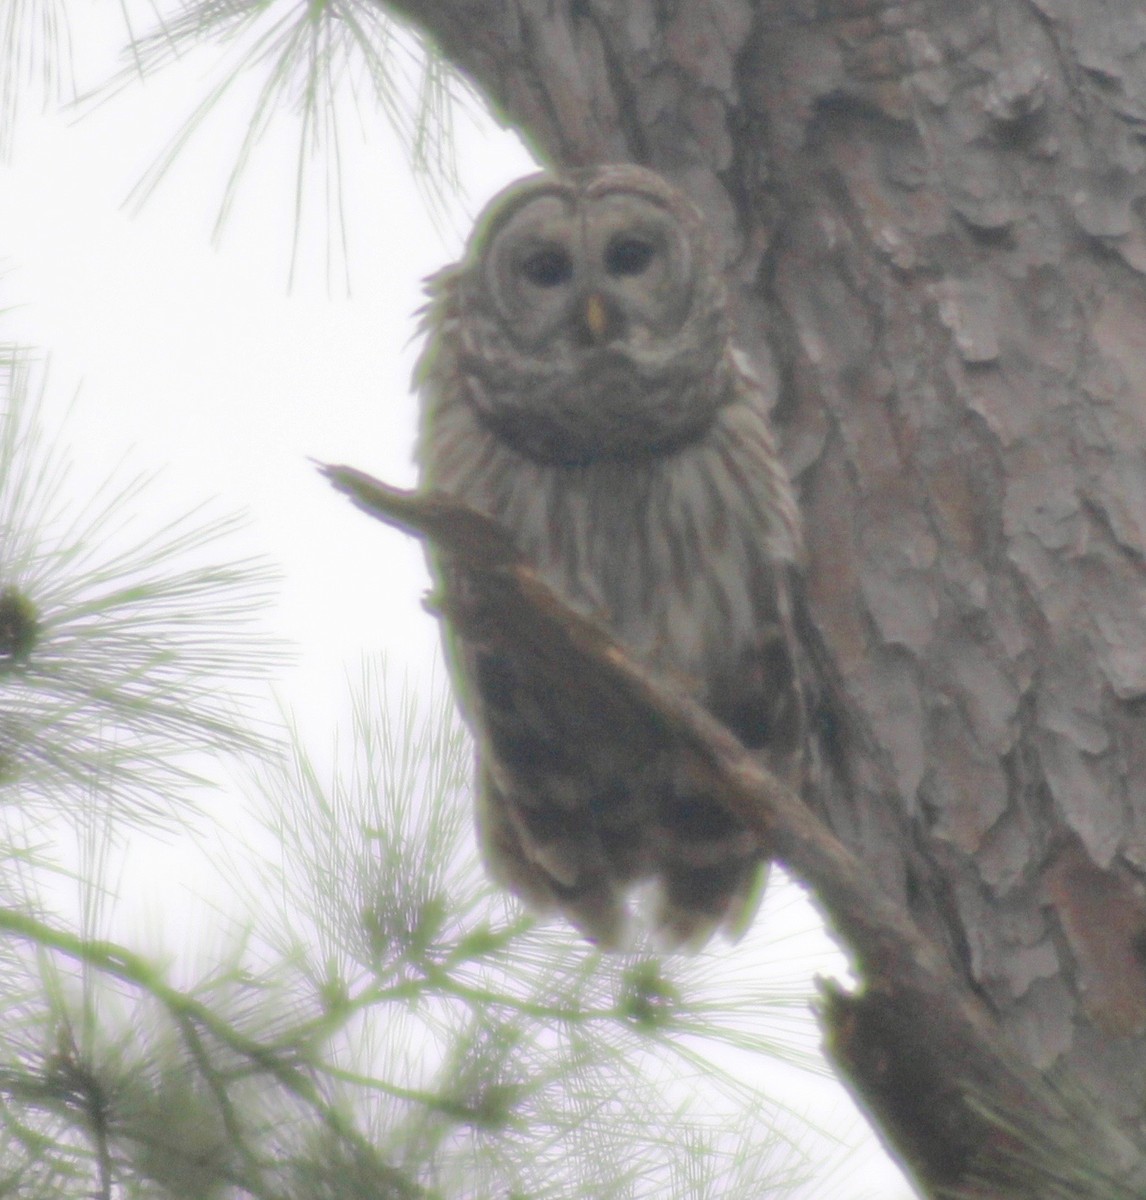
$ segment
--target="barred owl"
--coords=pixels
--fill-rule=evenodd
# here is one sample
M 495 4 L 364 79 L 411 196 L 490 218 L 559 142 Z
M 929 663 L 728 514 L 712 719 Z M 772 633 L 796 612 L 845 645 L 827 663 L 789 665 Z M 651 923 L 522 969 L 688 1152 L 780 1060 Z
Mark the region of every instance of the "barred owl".
M 641 168 L 619 165 L 528 177 L 499 194 L 480 218 L 462 260 L 428 280 L 427 342 L 415 376 L 423 405 L 419 455 L 422 487 L 445 491 L 503 524 L 538 574 L 572 607 L 604 624 L 637 660 L 687 690 L 788 779 L 801 769 L 805 718 L 792 636 L 792 589 L 801 550 L 794 499 L 768 427 L 761 387 L 732 343 L 720 255 L 698 207 L 661 177 Z M 511 665 L 487 646 L 446 636 L 456 690 L 477 741 L 476 799 L 478 838 L 490 873 L 535 908 L 560 910 L 590 939 L 612 948 L 627 939 L 634 904 L 669 945 L 697 946 L 719 925 L 735 931 L 749 915 L 767 853 L 746 827 L 656 761 L 635 763 L 602 739 L 579 737 L 527 695 Z M 449 563 L 430 562 L 447 595 L 451 586 Z

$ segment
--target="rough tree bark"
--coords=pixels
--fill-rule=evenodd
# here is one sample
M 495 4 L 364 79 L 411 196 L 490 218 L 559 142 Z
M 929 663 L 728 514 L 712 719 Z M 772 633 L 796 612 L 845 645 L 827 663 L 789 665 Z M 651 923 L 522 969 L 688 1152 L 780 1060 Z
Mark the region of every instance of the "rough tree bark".
M 774 420 L 801 493 L 809 545 L 811 614 L 848 706 L 849 787 L 832 801 L 828 822 L 917 921 L 1030 1066 L 1077 1078 L 1138 1146 L 1146 1146 L 1146 26 L 1140 0 L 815 0 L 405 0 L 390 5 L 425 31 L 547 162 L 563 166 L 627 159 L 654 167 L 692 192 L 727 237 L 729 272 L 738 285 L 740 339 L 775 385 Z

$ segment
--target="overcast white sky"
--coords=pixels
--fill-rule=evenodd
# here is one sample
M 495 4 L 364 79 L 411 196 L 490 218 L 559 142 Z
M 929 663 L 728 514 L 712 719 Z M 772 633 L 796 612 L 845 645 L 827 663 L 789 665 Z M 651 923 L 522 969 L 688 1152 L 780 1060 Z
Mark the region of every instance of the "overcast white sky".
M 476 114 L 458 116 L 457 141 L 462 194 L 433 222 L 400 148 L 380 118 L 344 133 L 342 174 L 349 247 L 350 295 L 336 273 L 329 287 L 323 270 L 326 223 L 317 210 L 303 223 L 300 267 L 288 292 L 297 125 L 285 117 L 265 137 L 216 249 L 210 230 L 252 106 L 253 85 L 242 84 L 184 150 L 171 173 L 136 216 L 124 210 L 125 197 L 208 88 L 210 56 L 192 55 L 173 69 L 129 88 L 83 116 L 27 106 L 19 115 L 11 161 L 0 165 L 0 301 L 3 341 L 19 340 L 51 354 L 45 424 L 61 433 L 77 466 L 76 489 L 94 488 L 113 472 L 157 471 L 148 496 L 161 516 L 213 501 L 214 512 L 249 512 L 252 521 L 236 546 L 278 562 L 285 576 L 273 626 L 299 646 L 297 661 L 277 682 L 307 732 L 324 740 L 344 713 L 345 683 L 364 653 L 384 652 L 393 671 L 426 682 L 437 670 L 437 628 L 419 603 L 427 582 L 419 548 L 357 514 L 317 476 L 308 459 L 350 462 L 398 484 L 411 484 L 416 407 L 408 385 L 422 278 L 458 254 L 472 218 L 492 194 L 533 166 L 517 139 Z M 99 6 L 74 33 L 82 83 L 110 75 L 122 31 L 112 6 Z M 834 1200 L 900 1200 L 912 1194 L 874 1148 L 834 1190 Z M 186 897 L 189 885 L 163 851 L 146 886 Z M 308 196 L 322 197 L 322 168 L 316 168 Z

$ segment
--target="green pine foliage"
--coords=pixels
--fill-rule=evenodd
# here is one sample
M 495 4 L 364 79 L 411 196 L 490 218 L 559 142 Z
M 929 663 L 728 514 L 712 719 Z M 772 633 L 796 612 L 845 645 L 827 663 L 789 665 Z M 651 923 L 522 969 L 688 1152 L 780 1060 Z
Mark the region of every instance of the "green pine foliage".
M 222 876 L 247 880 L 245 911 L 256 914 L 191 987 L 175 987 L 159 961 L 11 903 L 0 910 L 0 945 L 11 962 L 2 984 L 5 1013 L 20 1015 L 0 1029 L 3 1160 L 13 1194 L 27 1196 L 234 1197 L 631 1197 L 753 1194 L 762 1179 L 779 1195 L 826 1167 L 809 1159 L 810 1129 L 758 1090 L 785 1044 L 783 1028 L 805 998 L 721 977 L 718 957 L 662 960 L 650 952 L 604 957 L 563 929 L 539 926 L 491 891 L 474 862 L 468 826 L 469 753 L 467 739 L 446 706 L 427 713 L 409 693 L 393 696 L 376 668 L 356 688 L 350 742 L 324 769 L 300 747 L 254 771 L 250 799 L 265 814 L 268 854 L 241 847 L 217 864 Z M 740 1058 L 736 1073 L 718 1065 L 713 1047 L 734 1045 Z M 788 1043 L 787 1056 L 806 1059 L 807 1049 Z
M 316 226 L 325 233 L 328 280 L 340 268 L 339 286 L 350 288 L 350 251 L 342 198 L 343 170 L 348 138 L 361 137 L 379 114 L 395 135 L 407 158 L 394 168 L 413 171 L 431 212 L 441 218 L 448 198 L 458 190 L 454 144 L 454 116 L 459 98 L 476 104 L 468 86 L 436 51 L 405 28 L 382 5 L 350 0 L 170 0 L 149 10 L 150 28 L 131 31 L 131 56 L 120 71 L 96 89 L 88 101 L 98 101 L 196 52 L 205 76 L 201 97 L 132 191 L 131 203 L 140 208 L 176 165 L 190 140 L 200 135 L 218 108 L 238 92 L 244 133 L 237 147 L 215 219 L 215 237 L 220 237 L 243 182 L 272 127 L 289 128 L 295 140 L 294 241 L 289 276 L 293 281 L 298 267 L 299 240 L 308 216 L 303 206 L 310 179 L 318 172 L 324 209 Z
M 242 684 L 266 672 L 276 653 L 270 642 L 249 637 L 273 577 L 265 566 L 243 561 L 215 562 L 209 551 L 236 523 L 193 513 L 160 527 L 146 521 L 146 479 L 110 482 L 100 495 L 72 495 L 68 460 L 48 450 L 34 417 L 39 391 L 36 362 L 28 353 L 13 349 L 6 354 L 0 390 L 0 801 L 14 788 L 22 810 L 41 804 L 57 810 L 94 790 L 139 820 L 174 819 L 196 779 L 191 759 L 196 751 L 255 750 L 262 741 L 242 715 Z

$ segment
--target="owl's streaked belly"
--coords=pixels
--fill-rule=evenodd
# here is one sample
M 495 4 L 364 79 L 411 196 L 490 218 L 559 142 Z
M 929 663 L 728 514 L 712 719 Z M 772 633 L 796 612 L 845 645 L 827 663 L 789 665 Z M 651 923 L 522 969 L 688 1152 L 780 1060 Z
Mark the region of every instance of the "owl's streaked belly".
M 501 443 L 472 416 L 453 410 L 448 417 L 459 425 L 448 438 L 436 437 L 425 480 L 489 515 L 505 527 L 544 580 L 576 610 L 608 627 L 641 663 L 675 677 L 704 703 L 711 703 L 724 682 L 743 673 L 745 661 L 783 618 L 777 610 L 777 574 L 799 556 L 794 520 L 786 521 L 787 481 L 760 469 L 760 441 L 772 452 L 764 417 L 743 404 L 724 409 L 705 438 L 674 453 L 637 462 L 602 461 L 574 467 L 537 464 Z

